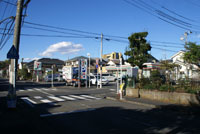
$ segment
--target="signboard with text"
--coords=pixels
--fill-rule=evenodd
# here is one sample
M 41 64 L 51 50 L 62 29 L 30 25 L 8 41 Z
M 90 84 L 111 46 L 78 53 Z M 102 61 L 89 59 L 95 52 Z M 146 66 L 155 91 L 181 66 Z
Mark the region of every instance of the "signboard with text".
M 81 79 L 87 79 L 87 59 L 81 59 Z

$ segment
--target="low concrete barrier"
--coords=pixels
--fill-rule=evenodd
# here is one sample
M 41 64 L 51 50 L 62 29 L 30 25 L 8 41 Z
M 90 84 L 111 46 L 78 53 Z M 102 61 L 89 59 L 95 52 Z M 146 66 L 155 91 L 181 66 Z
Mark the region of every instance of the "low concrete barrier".
M 139 89 L 127 88 L 126 91 L 126 95 L 129 96 L 137 97 L 139 96 L 143 98 L 149 99 L 156 100 L 160 101 L 174 104 L 191 105 L 200 105 L 200 96 L 198 95 L 186 93 L 169 92 L 150 90 L 143 89 Z

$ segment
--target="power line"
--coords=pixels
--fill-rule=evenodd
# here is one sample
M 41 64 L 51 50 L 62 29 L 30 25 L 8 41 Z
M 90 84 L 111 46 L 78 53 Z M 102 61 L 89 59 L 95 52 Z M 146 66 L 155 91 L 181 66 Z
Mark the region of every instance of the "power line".
M 8 30 L 7 30 L 4 29 L 3 36 L 1 37 L 0 46 L 0 50 L 2 50 L 2 49 L 10 38 L 12 33 L 14 32 L 14 25 L 13 25 L 15 20 L 13 19 Z M 7 31 L 6 35 L 5 33 Z M 7 35 L 7 39 L 6 37 Z M 6 26 L 7 28 L 7 25 Z
M 85 36 L 87 35 L 81 34 L 73 33 L 60 31 L 48 29 L 35 27 L 27 26 L 22 27 L 24 28 L 28 28 L 40 30 L 45 31 L 58 33 L 67 34 L 74 35 Z M 94 37 L 94 36 L 93 35 L 93 37 Z
M 5 2 L 3 3 L 9 4 L 14 6 L 18 6 L 16 4 L 3 0 L 0 1 L 1 2 Z
M 87 36 L 71 36 L 57 35 L 52 35 L 38 34 L 27 34 L 23 33 L 19 35 L 23 36 L 36 37 L 48 37 L 46 38 L 51 37 L 65 38 L 90 38 L 97 39 L 97 37 Z M 14 34 L 10 34 L 8 35 L 12 35 Z M 0 33 L 0 34 L 4 34 L 2 33 Z
M 173 50 L 167 49 L 156 47 L 151 47 L 154 49 L 163 50 L 164 51 L 173 52 L 177 53 L 179 51 L 175 51 Z
M 41 26 L 44 27 L 57 29 L 62 30 L 64 30 L 76 32 L 88 34 L 98 35 L 102 35 L 98 33 L 89 32 L 78 30 L 66 28 L 59 27 L 47 25 L 35 23 L 24 21 L 25 24 L 29 24 L 37 26 Z
M 25 26 L 23 27 L 28 27 L 34 29 L 42 30 L 47 31 L 57 32 L 59 33 L 70 34 L 74 35 L 85 36 L 97 38 L 100 38 L 100 36 L 90 36 L 83 34 L 76 34 L 79 33 L 87 33 L 97 35 L 102 35 L 99 33 L 91 32 L 79 30 L 66 28 L 54 26 L 46 25 L 37 23 L 29 22 L 25 22 L 23 23 L 27 24 L 43 27 L 52 28 L 60 30 L 64 30 L 62 31 L 56 31 L 51 29 L 42 28 L 34 27 Z M 103 39 L 106 39 L 120 42 L 124 43 L 128 43 L 128 37 L 118 36 L 114 35 L 110 35 L 104 34 L 105 38 Z M 183 45 L 185 44 L 172 42 L 155 41 L 150 40 L 148 41 L 151 42 L 166 44 L 172 44 Z M 75 31 L 77 33 L 72 33 L 64 32 L 63 31 Z
M 167 44 L 171 44 L 180 45 L 184 46 L 186 44 L 172 42 L 167 42 L 157 41 L 151 40 L 150 42 L 158 43 Z
M 174 17 L 163 12 L 164 11 L 159 10 L 152 6 L 141 0 L 140 1 L 132 0 L 130 1 L 126 0 L 122 0 L 125 2 L 133 6 L 138 8 L 143 11 L 146 12 L 151 15 L 157 18 L 170 24 L 185 30 L 195 31 L 196 32 L 200 32 L 195 29 L 192 28 L 194 27 L 200 27 L 195 25 L 194 25 L 180 19 Z
M 152 46 L 160 46 L 170 48 L 175 48 L 173 47 L 180 48 L 184 48 L 184 46 L 180 47 L 181 46 L 168 45 L 156 44 L 149 44 Z
M 152 2 L 153 3 L 157 5 L 163 9 L 177 16 L 189 21 L 194 22 L 195 21 L 196 23 L 196 21 L 187 17 L 183 17 L 185 16 L 179 14 L 174 11 L 173 11 L 170 9 L 158 3 L 153 0 L 151 0 Z

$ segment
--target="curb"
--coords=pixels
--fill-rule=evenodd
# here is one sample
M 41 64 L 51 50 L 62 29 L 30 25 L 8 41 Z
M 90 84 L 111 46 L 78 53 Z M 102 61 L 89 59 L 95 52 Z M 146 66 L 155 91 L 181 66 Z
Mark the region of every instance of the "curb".
M 124 102 L 132 104 L 140 105 L 153 108 L 156 108 L 158 106 L 151 104 L 143 103 L 141 102 L 129 101 L 125 99 L 120 100 L 112 97 L 105 97 L 106 99 L 111 100 Z

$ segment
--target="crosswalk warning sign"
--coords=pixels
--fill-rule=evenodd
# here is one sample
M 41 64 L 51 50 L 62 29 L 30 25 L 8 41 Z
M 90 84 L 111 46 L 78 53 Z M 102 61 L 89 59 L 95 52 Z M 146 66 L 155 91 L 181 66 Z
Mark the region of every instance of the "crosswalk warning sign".
M 19 55 L 17 51 L 17 50 L 14 45 L 13 45 L 7 54 L 7 58 L 10 59 L 19 59 Z

